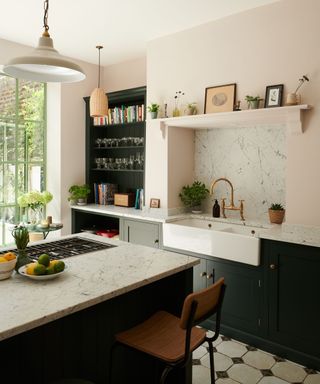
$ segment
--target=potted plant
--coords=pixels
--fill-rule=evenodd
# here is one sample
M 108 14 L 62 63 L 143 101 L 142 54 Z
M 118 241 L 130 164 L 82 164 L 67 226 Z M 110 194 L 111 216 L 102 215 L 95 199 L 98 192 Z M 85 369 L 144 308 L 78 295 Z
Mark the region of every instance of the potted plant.
M 260 96 L 251 96 L 247 95 L 245 98 L 248 104 L 248 109 L 257 109 L 259 108 L 259 104 L 262 99 Z
M 160 108 L 159 104 L 153 103 L 151 103 L 148 107 L 148 112 L 149 110 L 151 119 L 156 119 L 158 115 L 159 108 Z
M 74 202 L 78 205 L 86 205 L 87 201 L 87 197 L 90 193 L 90 187 L 86 184 L 82 185 L 72 185 L 69 189 L 70 196 L 67 201 Z
M 187 103 L 186 108 L 187 106 L 186 113 L 188 115 L 196 115 L 197 113 L 197 103 L 195 102 L 191 102 L 193 103 Z
M 273 223 L 278 224 L 282 224 L 284 218 L 285 212 L 285 210 L 282 204 L 278 203 L 272 203 L 268 211 L 269 213 L 270 222 Z
M 182 190 L 179 196 L 181 200 L 185 206 L 191 208 L 192 213 L 201 213 L 201 203 L 207 196 L 209 192 L 204 183 L 202 183 L 199 181 L 194 181 L 192 185 L 190 187 L 189 185 L 183 186 Z

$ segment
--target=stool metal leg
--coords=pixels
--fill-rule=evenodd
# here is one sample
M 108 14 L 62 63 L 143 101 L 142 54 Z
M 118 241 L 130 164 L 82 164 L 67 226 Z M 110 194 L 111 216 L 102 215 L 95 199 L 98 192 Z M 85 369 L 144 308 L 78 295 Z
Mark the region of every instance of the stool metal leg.
M 163 371 L 160 379 L 160 384 L 164 384 L 167 376 L 169 373 L 169 372 L 174 368 L 170 366 L 166 366 Z
M 214 360 L 213 345 L 212 341 L 209 341 L 208 339 L 209 349 L 210 367 L 211 384 L 215 384 L 215 375 Z

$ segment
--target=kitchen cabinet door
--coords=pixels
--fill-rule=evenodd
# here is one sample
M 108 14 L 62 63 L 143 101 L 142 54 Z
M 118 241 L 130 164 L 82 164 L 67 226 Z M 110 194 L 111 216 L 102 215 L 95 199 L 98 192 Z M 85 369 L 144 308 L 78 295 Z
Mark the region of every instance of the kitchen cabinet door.
M 157 223 L 153 223 L 140 221 L 130 220 L 125 219 L 123 222 L 121 240 L 127 241 L 131 243 L 144 245 L 156 248 L 159 248 L 160 236 L 160 225 Z
M 273 241 L 267 241 L 263 243 L 266 256 L 265 270 L 269 288 L 267 294 L 269 302 L 269 338 L 275 342 L 279 343 L 300 351 L 320 358 L 320 334 L 319 330 L 320 318 L 320 303 L 319 299 L 320 287 L 320 248 Z
M 218 261 L 214 263 L 214 277 L 216 281 L 221 277 L 225 277 L 226 291 L 223 306 L 222 322 L 224 326 L 234 328 L 248 333 L 259 334 L 263 325 L 262 312 L 262 300 L 263 296 L 261 274 L 259 267 L 253 267 L 245 264 L 221 262 Z

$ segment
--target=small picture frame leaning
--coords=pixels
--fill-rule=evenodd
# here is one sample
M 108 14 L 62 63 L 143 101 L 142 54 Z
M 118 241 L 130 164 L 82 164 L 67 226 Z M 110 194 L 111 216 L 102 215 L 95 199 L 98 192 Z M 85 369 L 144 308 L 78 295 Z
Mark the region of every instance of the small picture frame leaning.
M 266 86 L 265 102 L 264 106 L 265 108 L 280 107 L 282 104 L 282 100 L 284 84 L 279 84 L 277 85 Z
M 160 199 L 152 198 L 150 200 L 150 208 L 160 208 Z

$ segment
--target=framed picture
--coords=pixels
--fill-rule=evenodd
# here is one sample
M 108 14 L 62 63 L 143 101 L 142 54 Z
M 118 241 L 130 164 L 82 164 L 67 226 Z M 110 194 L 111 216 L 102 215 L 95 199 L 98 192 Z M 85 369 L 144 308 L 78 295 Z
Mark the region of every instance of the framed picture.
M 204 113 L 206 114 L 210 113 L 223 112 L 229 112 L 234 110 L 234 108 L 236 97 L 236 84 L 235 83 L 231 84 L 224 85 L 211 87 L 206 88 L 205 93 L 205 102 Z
M 267 86 L 266 89 L 265 102 L 264 107 L 267 108 L 276 107 L 280 107 L 282 104 L 282 98 L 284 85 L 282 84 L 277 84 L 279 85 L 275 85 Z
M 150 207 L 153 208 L 160 208 L 160 199 L 152 198 L 150 200 Z

